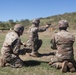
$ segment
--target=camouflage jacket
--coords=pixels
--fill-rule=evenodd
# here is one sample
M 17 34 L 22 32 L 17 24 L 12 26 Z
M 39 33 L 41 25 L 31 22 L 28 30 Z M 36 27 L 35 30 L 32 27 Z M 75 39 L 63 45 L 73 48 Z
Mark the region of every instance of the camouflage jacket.
M 17 33 L 15 32 L 9 32 L 6 36 L 6 37 L 1 50 L 1 54 L 5 56 L 6 57 L 11 55 L 12 54 L 16 54 L 14 55 L 18 54 L 19 49 L 20 51 L 21 40 Z
M 51 42 L 51 48 L 53 49 L 57 49 L 56 54 L 57 57 L 61 59 L 73 59 L 74 56 L 73 51 L 73 44 L 75 40 L 75 39 L 74 35 L 73 35 L 67 31 L 61 30 L 61 31 L 57 33 L 52 37 Z

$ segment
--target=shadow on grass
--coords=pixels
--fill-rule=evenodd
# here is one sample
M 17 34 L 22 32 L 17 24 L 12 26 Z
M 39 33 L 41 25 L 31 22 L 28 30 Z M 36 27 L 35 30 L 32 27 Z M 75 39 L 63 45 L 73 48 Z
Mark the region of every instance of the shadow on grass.
M 39 54 L 39 57 L 47 56 L 54 55 L 56 54 L 54 52 L 50 52 L 50 53 Z
M 24 61 L 25 66 L 28 66 L 26 67 L 31 66 L 37 66 L 41 64 L 42 63 L 47 63 L 49 62 L 42 61 L 30 60 L 28 61 Z

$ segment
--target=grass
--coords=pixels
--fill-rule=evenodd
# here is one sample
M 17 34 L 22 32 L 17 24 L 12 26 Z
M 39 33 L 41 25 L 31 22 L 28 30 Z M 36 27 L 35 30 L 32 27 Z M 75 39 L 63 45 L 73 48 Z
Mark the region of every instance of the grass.
M 54 32 L 52 32 L 50 31 L 49 33 L 49 29 L 48 31 L 41 33 L 39 33 L 40 40 L 41 38 L 43 41 L 43 43 L 40 49 L 39 50 L 39 51 L 43 56 L 37 58 L 35 57 L 31 57 L 27 54 L 22 56 L 20 56 L 23 61 L 24 59 L 26 66 L 21 68 L 15 68 L 7 67 L 1 68 L 0 66 L 0 75 L 76 75 L 76 73 L 71 73 L 69 72 L 65 73 L 61 73 L 60 70 L 58 70 L 49 66 L 48 63 L 50 60 L 52 56 L 53 55 L 49 53 L 53 50 L 50 48 L 50 41 L 51 37 Z M 3 42 L 5 38 L 6 33 L 0 33 L 0 49 L 1 49 Z M 28 39 L 28 34 L 25 32 L 23 36 L 21 36 L 22 41 L 26 42 Z M 76 31 L 70 31 L 75 35 L 76 38 L 76 34 L 75 33 Z M 74 48 L 75 50 L 76 48 L 76 41 L 74 44 Z M 74 54 L 76 54 L 76 51 L 74 50 Z M 74 55 L 75 57 L 76 60 L 76 55 Z

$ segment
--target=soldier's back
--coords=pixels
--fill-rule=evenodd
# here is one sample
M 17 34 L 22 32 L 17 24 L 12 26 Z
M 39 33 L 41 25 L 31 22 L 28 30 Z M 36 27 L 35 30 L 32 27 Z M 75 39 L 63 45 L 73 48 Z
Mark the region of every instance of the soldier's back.
M 73 53 L 73 43 L 75 40 L 75 39 L 74 35 L 73 35 L 67 31 L 61 31 L 57 33 L 56 32 L 55 38 L 57 46 L 57 52 L 56 56 L 57 56 L 62 59 L 73 59 L 74 54 Z
M 10 52 L 10 48 L 13 41 L 18 38 L 18 35 L 14 32 L 11 32 L 7 33 L 2 47 L 1 50 L 1 54 L 3 54 L 3 55 L 8 52 Z
M 61 30 L 63 31 L 61 31 L 57 33 L 56 33 L 55 37 L 57 41 L 59 39 L 60 41 L 60 38 L 70 39 L 71 41 L 75 41 L 75 38 L 73 34 L 67 31 Z
M 12 45 L 11 44 L 14 40 L 19 38 L 16 32 L 10 32 L 6 35 L 4 43 L 8 43 L 8 45 Z

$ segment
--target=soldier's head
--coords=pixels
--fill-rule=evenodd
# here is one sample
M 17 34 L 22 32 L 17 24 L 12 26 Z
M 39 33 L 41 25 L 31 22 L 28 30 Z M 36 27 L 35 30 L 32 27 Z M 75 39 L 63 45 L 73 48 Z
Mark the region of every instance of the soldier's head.
M 24 30 L 24 26 L 21 24 L 16 24 L 14 27 L 14 31 L 18 33 L 18 35 L 22 35 Z
M 69 28 L 69 25 L 67 21 L 68 20 L 60 20 L 59 23 L 59 29 L 62 30 L 66 30 L 67 28 L 68 26 Z
M 35 19 L 31 22 L 37 26 L 39 26 L 40 20 L 41 19 Z

